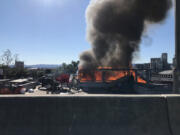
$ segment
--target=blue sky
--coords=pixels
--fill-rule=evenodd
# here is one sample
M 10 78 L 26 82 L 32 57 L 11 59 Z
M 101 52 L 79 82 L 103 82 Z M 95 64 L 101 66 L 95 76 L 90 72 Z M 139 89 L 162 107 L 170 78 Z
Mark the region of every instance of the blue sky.
M 90 49 L 90 46 L 86 40 L 86 33 L 85 12 L 86 8 L 89 3 L 89 0 L 0 0 L 0 55 L 5 49 L 10 49 L 14 53 L 18 53 L 20 60 L 24 60 L 26 64 L 61 64 L 63 61 L 68 63 L 74 60 L 78 60 L 79 54 L 83 51 Z M 169 14 L 167 19 L 160 25 L 154 25 L 147 31 L 146 35 L 143 39 L 141 44 L 140 51 L 135 61 L 136 63 L 149 62 L 151 57 L 160 57 L 162 52 L 167 52 L 169 55 L 169 61 L 171 62 L 174 55 L 174 18 L 173 9 Z

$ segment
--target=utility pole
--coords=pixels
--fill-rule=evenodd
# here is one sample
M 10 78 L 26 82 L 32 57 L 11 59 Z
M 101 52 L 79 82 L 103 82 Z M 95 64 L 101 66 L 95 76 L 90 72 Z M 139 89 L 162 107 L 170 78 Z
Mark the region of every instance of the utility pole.
M 175 0 L 175 63 L 174 74 L 173 78 L 174 78 L 173 88 L 173 92 L 178 94 L 179 92 L 180 94 L 180 0 Z

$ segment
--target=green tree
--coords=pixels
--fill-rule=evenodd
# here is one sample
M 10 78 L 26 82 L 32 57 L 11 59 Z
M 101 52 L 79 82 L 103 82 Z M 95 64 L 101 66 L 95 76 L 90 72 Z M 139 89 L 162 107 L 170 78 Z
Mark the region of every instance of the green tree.
M 79 61 L 72 61 L 70 64 L 62 63 L 61 67 L 59 69 L 61 74 L 62 73 L 75 74 L 77 72 L 78 68 Z
M 8 49 L 7 50 L 6 49 L 1 57 L 2 63 L 2 64 L 9 67 L 10 64 L 12 63 L 13 59 L 11 51 Z

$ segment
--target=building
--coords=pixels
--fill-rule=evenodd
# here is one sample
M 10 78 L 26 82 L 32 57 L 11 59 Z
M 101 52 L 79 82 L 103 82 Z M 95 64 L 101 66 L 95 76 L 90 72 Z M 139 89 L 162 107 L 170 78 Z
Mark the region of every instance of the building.
M 0 69 L 0 76 L 3 75 L 3 69 Z
M 0 79 L 3 79 L 3 75 L 4 75 L 3 69 L 0 69 Z
M 24 62 L 22 61 L 16 61 L 15 64 L 15 68 L 20 69 L 24 69 Z
M 138 74 L 144 78 L 149 79 L 147 80 L 151 80 L 151 77 L 158 79 L 159 79 L 159 75 L 160 77 L 159 73 L 162 74 L 159 72 L 165 73 L 161 71 L 167 71 L 172 69 L 172 64 L 169 64 L 168 61 L 168 55 L 167 53 L 163 53 L 162 52 L 161 57 L 157 58 L 152 58 L 150 59 L 150 63 L 136 64 L 135 63 L 134 68 L 138 70 Z M 162 76 L 164 77 L 161 76 L 161 78 L 165 77 L 163 78 L 167 79 L 165 76 L 167 75 Z M 172 80 L 172 77 L 171 78 Z
M 168 54 L 166 53 L 162 53 L 161 59 L 162 65 L 163 70 L 167 70 L 168 68 Z
M 163 68 L 163 67 L 162 63 L 161 58 L 151 58 L 151 62 L 150 67 L 153 72 L 158 72 L 162 70 Z
M 171 83 L 172 85 L 173 81 L 173 70 L 165 70 L 167 71 L 162 71 L 156 74 L 152 74 L 151 81 L 154 82 L 167 83 Z
M 140 70 L 145 69 L 150 69 L 150 63 L 144 63 L 142 64 L 135 64 L 135 68 L 138 69 L 142 69 Z
M 158 72 L 166 70 L 169 70 L 170 68 L 170 64 L 168 62 L 168 54 L 166 53 L 162 53 L 161 58 L 151 58 L 151 63 L 150 64 L 151 66 L 150 67 L 153 73 L 154 72 Z
M 143 69 L 147 69 L 145 70 L 151 69 L 153 73 L 154 72 L 158 73 L 158 72 L 166 70 L 170 70 L 171 64 L 168 63 L 168 54 L 166 53 L 162 53 L 161 57 L 159 58 L 151 58 L 150 63 L 136 64 L 135 64 L 134 68 L 142 70 Z
M 170 76 L 171 81 L 172 80 L 172 76 L 169 75 L 169 73 L 167 77 L 167 75 L 160 75 L 166 73 L 168 73 L 170 72 L 166 72 L 171 70 L 172 68 L 172 64 L 169 64 L 168 61 L 168 54 L 166 53 L 162 53 L 161 57 L 157 58 L 151 58 L 150 63 L 136 64 L 132 67 L 138 70 L 138 74 L 144 78 L 149 79 L 147 80 L 151 80 L 151 78 L 154 78 L 158 80 L 159 79 L 163 79 L 161 78 L 168 80 L 167 78 Z M 163 71 L 167 71 L 165 72 L 161 72 Z M 174 61 L 173 63 L 175 63 Z M 174 60 L 175 62 L 175 59 Z

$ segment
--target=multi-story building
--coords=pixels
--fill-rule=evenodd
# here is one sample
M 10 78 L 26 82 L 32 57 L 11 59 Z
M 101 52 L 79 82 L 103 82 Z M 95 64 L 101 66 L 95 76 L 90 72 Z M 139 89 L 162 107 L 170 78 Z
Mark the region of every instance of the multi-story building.
M 16 61 L 15 64 L 15 68 L 20 69 L 24 69 L 24 62 L 22 61 Z
M 0 79 L 3 79 L 3 69 L 0 69 Z
M 135 64 L 135 68 L 138 69 L 150 69 L 150 63 L 145 63 L 141 64 Z
M 172 72 L 172 64 L 169 64 L 168 61 L 168 54 L 166 53 L 162 53 L 161 57 L 159 58 L 151 58 L 150 63 L 139 64 L 135 64 L 135 68 L 138 69 L 138 74 L 147 79 L 147 77 L 150 81 L 150 77 L 154 82 L 154 78 L 158 80 L 158 79 L 160 80 L 161 79 L 162 81 L 162 78 L 166 80 L 167 81 L 168 79 L 166 78 L 171 78 L 168 80 L 172 80 L 172 75 L 169 73 Z M 175 63 L 175 59 L 173 59 L 173 66 Z
M 165 70 L 169 70 L 170 68 L 170 64 L 168 64 L 168 54 L 166 53 L 162 53 L 161 58 L 151 58 L 151 64 L 150 62 L 151 67 L 150 65 L 152 71 L 155 72 L 159 72 Z
M 162 53 L 161 59 L 162 63 L 162 66 L 163 70 L 167 70 L 169 68 L 168 61 L 168 54 L 166 53 Z
M 157 72 L 161 71 L 163 68 L 163 67 L 162 63 L 161 58 L 151 58 L 151 65 L 150 63 L 151 67 L 150 65 L 152 71 Z

